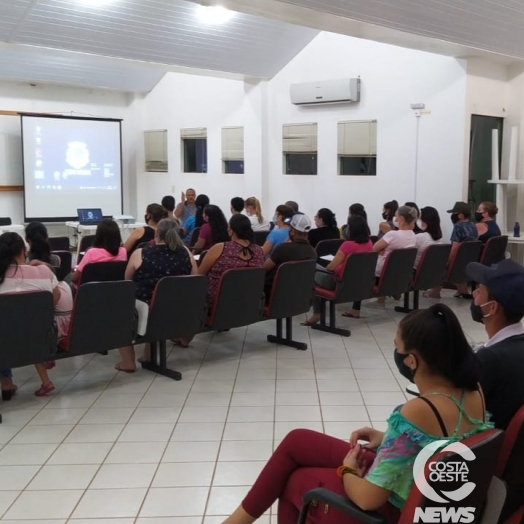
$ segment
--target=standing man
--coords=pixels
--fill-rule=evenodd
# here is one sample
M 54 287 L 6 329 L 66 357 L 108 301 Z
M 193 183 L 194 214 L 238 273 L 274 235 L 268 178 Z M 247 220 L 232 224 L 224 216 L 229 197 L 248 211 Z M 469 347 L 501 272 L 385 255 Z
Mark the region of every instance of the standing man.
M 181 201 L 177 206 L 174 212 L 174 216 L 179 220 L 182 226 L 184 226 L 185 222 L 190 216 L 194 216 L 196 212 L 196 207 L 195 202 L 196 196 L 196 192 L 193 188 L 188 188 L 185 193 L 183 191 L 181 194 Z

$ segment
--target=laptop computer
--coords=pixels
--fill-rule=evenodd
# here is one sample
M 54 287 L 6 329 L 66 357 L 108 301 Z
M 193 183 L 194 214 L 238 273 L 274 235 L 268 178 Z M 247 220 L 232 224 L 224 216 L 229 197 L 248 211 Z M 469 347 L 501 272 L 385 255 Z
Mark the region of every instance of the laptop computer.
M 89 209 L 77 209 L 78 215 L 78 220 L 80 225 L 98 225 L 103 219 L 102 210 L 99 208 L 93 208 Z

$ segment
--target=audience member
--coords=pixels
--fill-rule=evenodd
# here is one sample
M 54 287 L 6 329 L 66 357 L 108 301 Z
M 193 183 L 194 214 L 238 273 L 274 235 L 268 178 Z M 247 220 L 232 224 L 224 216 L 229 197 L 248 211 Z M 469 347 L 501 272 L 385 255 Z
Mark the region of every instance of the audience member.
M 298 521 L 302 494 L 320 486 L 347 498 L 363 510 L 378 510 L 388 522 L 397 522 L 414 483 L 413 466 L 419 452 L 426 446 L 443 439 L 459 441 L 492 427 L 492 423 L 487 422 L 483 396 L 478 384 L 480 374 L 474 354 L 454 313 L 445 305 L 437 304 L 427 309 L 413 311 L 401 320 L 395 338 L 395 361 L 400 373 L 418 386 L 421 395 L 394 409 L 388 420 L 388 425 L 385 433 L 375 429 L 363 428 L 352 432 L 349 443 L 308 429 L 297 429 L 290 432 L 275 451 L 242 503 L 223 523 L 228 524 L 252 524 L 278 500 L 278 523 L 293 523 Z M 320 504 L 318 509 L 319 521 L 333 523 L 352 523 L 356 520 L 331 506 Z M 359 444 L 359 440 L 367 441 L 365 445 Z
M 174 217 L 178 219 L 182 227 L 185 227 L 185 223 L 188 218 L 196 213 L 197 206 L 195 205 L 195 201 L 197 197 L 194 189 L 191 188 L 186 190 L 186 192 L 181 192 L 181 200 L 175 209 L 174 213 Z
M 308 238 L 308 234 L 311 229 L 311 220 L 304 214 L 295 214 L 289 221 L 289 231 L 288 231 L 290 242 L 282 242 L 273 249 L 270 255 L 266 260 L 264 265 L 266 272 L 266 277 L 265 288 L 266 298 L 269 296 L 275 275 L 279 265 L 285 262 L 293 261 L 312 260 L 316 261 L 317 257 L 315 249 L 309 243 Z
M 340 239 L 340 232 L 337 225 L 335 214 L 329 208 L 320 208 L 314 218 L 316 228 L 309 231 L 308 238 L 310 243 L 314 248 L 322 240 Z
M 276 227 L 270 232 L 262 248 L 265 256 L 268 257 L 277 246 L 282 243 L 288 241 L 289 237 L 289 227 L 286 223 L 293 217 L 294 213 L 292 208 L 286 205 L 279 205 L 276 209 L 273 221 Z
M 388 232 L 374 244 L 373 249 L 379 253 L 376 269 L 376 276 L 380 277 L 383 267 L 388 256 L 393 250 L 412 248 L 416 247 L 416 236 L 413 231 L 413 229 L 416 219 L 416 209 L 406 206 L 401 206 L 396 212 L 394 224 L 395 229 Z M 379 297 L 376 301 L 365 304 L 367 307 L 378 308 L 384 308 L 386 297 Z
M 199 194 L 195 201 L 196 210 L 195 214 L 190 216 L 185 222 L 184 227 L 184 241 L 186 245 L 190 245 L 192 232 L 196 228 L 200 228 L 204 223 L 203 213 L 206 206 L 209 205 L 210 201 L 208 196 L 204 194 Z
M 34 260 L 37 260 L 48 264 L 50 268 L 58 268 L 61 264 L 60 258 L 56 255 L 51 253 L 51 247 L 49 240 L 47 229 L 41 222 L 30 222 L 25 228 L 25 234 L 26 240 L 29 246 L 27 261 L 29 263 Z
M 317 270 L 315 276 L 315 283 L 324 288 L 334 290 L 338 280 L 342 277 L 348 257 L 354 253 L 363 253 L 373 251 L 373 245 L 370 239 L 369 230 L 366 220 L 361 216 L 355 215 L 349 218 L 349 236 L 350 240 L 344 242 L 329 265 L 325 268 L 317 264 Z M 313 310 L 314 314 L 305 322 L 300 325 L 309 326 L 316 323 L 320 320 L 321 299 L 315 295 L 313 303 Z M 360 303 L 358 302 L 353 304 L 353 308 L 348 312 L 344 312 L 343 316 L 355 318 L 360 318 Z
M 239 214 L 243 212 L 244 211 L 245 203 L 244 199 L 240 197 L 235 197 L 231 199 L 230 206 L 230 210 L 232 215 Z
M 229 240 L 228 232 L 228 224 L 222 211 L 217 205 L 207 205 L 204 209 L 203 215 L 204 221 L 203 225 L 200 227 L 198 239 L 194 247 L 195 251 L 209 250 L 214 244 L 221 242 L 225 242 Z
M 283 204 L 289 207 L 293 210 L 294 214 L 302 214 L 299 210 L 299 206 L 297 202 L 293 201 L 288 201 Z
M 488 201 L 483 201 L 478 207 L 475 216 L 476 227 L 478 234 L 478 239 L 484 243 L 485 243 L 491 238 L 502 234 L 500 229 L 495 220 L 498 210 L 497 206 L 493 203 Z
M 176 219 L 178 223 L 178 219 L 174 216 L 175 204 L 175 199 L 172 195 L 167 195 L 162 198 L 161 204 L 164 209 L 166 212 L 166 218 Z
M 396 227 L 394 223 L 394 218 L 399 207 L 397 200 L 391 200 L 393 201 L 386 202 L 383 207 L 382 217 L 384 221 L 379 224 L 378 238 L 381 239 L 387 232 L 396 230 Z
M 166 211 L 160 204 L 151 204 L 147 206 L 144 220 L 147 226 L 135 228 L 126 241 L 124 245 L 129 257 L 135 251 L 140 244 L 149 242 L 154 239 L 158 223 L 166 216 Z
M 363 205 L 359 203 L 353 203 L 349 208 L 348 218 L 348 222 L 341 228 L 341 235 L 345 240 L 349 240 L 349 221 L 353 215 L 360 216 L 365 219 L 367 224 L 367 214 Z M 369 236 L 371 232 L 368 225 Z
M 417 235 L 423 232 L 423 230 L 418 226 L 418 222 L 420 218 L 421 214 L 420 210 L 418 206 L 415 202 L 407 202 L 403 205 L 410 207 L 411 207 L 416 210 L 417 216 L 417 220 L 415 223 L 413 231 Z
M 440 224 L 440 217 L 438 211 L 432 207 L 429 206 L 422 208 L 418 226 L 422 232 L 416 236 L 417 257 L 415 263 L 415 268 L 417 268 L 423 253 L 430 245 L 442 243 L 442 232 Z
M 76 267 L 71 276 L 71 282 L 75 284 L 79 284 L 81 280 L 83 270 L 87 264 L 106 262 L 123 261 L 127 261 L 127 253 L 125 248 L 120 245 L 122 243 L 120 230 L 118 225 L 113 219 L 104 219 L 98 225 L 93 243 L 93 247 L 87 250 L 81 261 Z
M 524 315 L 524 268 L 519 264 L 509 259 L 501 262 L 497 266 L 488 267 L 478 263 L 472 263 L 467 266 L 467 276 L 479 285 L 473 293 L 474 300 L 471 304 L 471 313 L 473 320 L 483 323 L 489 340 L 476 352 L 482 368 L 481 383 L 486 399 L 486 409 L 492 415 L 491 419 L 497 428 L 506 429 L 514 415 L 524 403 L 524 329 L 521 322 Z
M 250 197 L 245 200 L 245 210 L 247 215 L 250 220 L 253 231 L 269 231 L 270 227 L 270 223 L 264 219 L 262 212 L 261 205 L 259 201 L 256 197 Z
M 177 231 L 178 225 L 174 219 L 164 219 L 159 222 L 155 235 L 155 245 L 137 249 L 130 258 L 125 275 L 126 280 L 133 280 L 136 285 L 136 304 L 139 317 L 138 334 L 144 335 L 147 325 L 147 318 L 151 299 L 158 281 L 164 277 L 184 275 L 197 274 L 197 265 L 192 255 L 181 239 Z M 134 346 L 119 348 L 121 360 L 116 366 L 116 370 L 132 373 L 136 370 Z M 150 360 L 147 349 L 143 359 Z
M 55 319 L 59 341 L 67 336 L 73 304 L 71 288 L 64 282 L 59 283 L 49 267 L 49 263 L 33 259 L 30 265 L 25 265 L 28 255 L 24 241 L 17 233 L 8 232 L 0 235 L 0 294 L 23 293 L 29 292 L 46 291 L 52 293 L 55 312 Z M 35 364 L 36 369 L 42 383 L 40 388 L 34 392 L 36 396 L 43 396 L 53 391 L 55 388 L 47 373 L 48 369 L 55 367 L 53 362 Z M 0 374 L 2 391 L 16 391 L 16 387 L 12 382 L 12 374 L 10 370 L 3 370 Z

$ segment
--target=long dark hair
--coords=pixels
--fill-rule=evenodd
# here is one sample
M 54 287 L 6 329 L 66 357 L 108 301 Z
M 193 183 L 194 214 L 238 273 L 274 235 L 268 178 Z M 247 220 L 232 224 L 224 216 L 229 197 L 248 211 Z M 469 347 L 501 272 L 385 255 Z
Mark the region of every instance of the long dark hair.
M 415 351 L 425 362 L 431 373 L 448 379 L 456 388 L 477 391 L 480 378 L 480 367 L 473 351 L 467 340 L 457 317 L 449 307 L 443 304 L 434 304 L 430 308 L 413 311 L 404 317 L 399 324 L 399 329 L 406 352 Z
M 48 237 L 48 233 L 45 225 L 40 222 L 30 222 L 25 229 L 25 235 L 30 247 L 28 255 L 30 260 L 38 260 L 48 264 L 51 264 L 51 248 Z
M 212 243 L 215 244 L 221 242 L 226 242 L 229 240 L 228 229 L 228 225 L 225 217 L 222 211 L 218 206 L 214 205 L 207 205 L 204 209 L 204 213 L 208 218 L 208 222 L 211 228 L 211 233 Z
M 117 223 L 111 219 L 104 219 L 98 224 L 93 244 L 93 247 L 104 249 L 112 255 L 117 257 L 122 241 L 120 231 Z
M 429 233 L 433 240 L 436 241 L 442 239 L 443 236 L 440 224 L 440 217 L 438 211 L 434 207 L 428 206 L 421 209 L 420 219 L 426 226 L 425 232 Z
M 383 206 L 387 215 L 387 221 L 392 221 L 394 218 L 396 213 L 399 208 L 399 203 L 395 200 L 391 200 L 393 201 L 386 202 Z
M 366 220 L 362 216 L 354 215 L 349 218 L 348 223 L 348 232 L 347 230 L 348 239 L 355 242 L 359 244 L 364 244 L 370 241 L 370 233 L 368 225 Z
M 154 203 L 155 204 L 149 204 L 146 209 L 146 216 L 149 215 L 151 220 L 156 224 L 161 220 L 167 216 L 167 212 L 164 207 L 158 204 Z
M 331 229 L 338 230 L 338 228 L 335 214 L 331 210 L 327 208 L 322 208 L 318 210 L 317 215 L 318 218 L 322 219 L 325 226 Z
M 196 197 L 195 202 L 196 209 L 195 216 L 195 227 L 201 227 L 204 222 L 203 215 L 205 207 L 209 205 L 210 201 L 208 196 L 204 194 L 201 194 Z
M 239 240 L 245 240 L 251 243 L 254 239 L 254 233 L 252 227 L 251 222 L 247 216 L 241 214 L 237 214 L 232 216 L 229 221 L 229 227 L 236 235 Z
M 363 205 L 359 203 L 353 203 L 349 208 L 349 214 L 350 216 L 357 215 L 363 217 L 367 222 L 367 214 Z
M 14 263 L 16 264 L 16 258 L 24 252 L 25 248 L 25 243 L 21 236 L 13 232 L 6 232 L 0 236 L 0 285 L 4 282 L 6 273 L 10 265 Z

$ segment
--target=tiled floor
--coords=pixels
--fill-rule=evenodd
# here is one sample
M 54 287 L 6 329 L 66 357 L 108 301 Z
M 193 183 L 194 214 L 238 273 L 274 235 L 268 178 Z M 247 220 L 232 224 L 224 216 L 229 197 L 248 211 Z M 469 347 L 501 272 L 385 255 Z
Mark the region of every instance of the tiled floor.
M 44 524 L 99 524 L 160 524 L 215 524 L 236 507 L 280 440 L 293 428 L 311 428 L 347 440 L 352 430 L 367 424 L 382 428 L 393 407 L 405 401 L 405 380 L 396 372 L 393 356 L 393 339 L 400 314 L 393 312 L 394 301 L 388 301 L 387 311 L 363 310 L 365 320 L 338 319 L 353 332 L 349 339 L 299 327 L 296 318 L 295 339 L 306 341 L 310 348 L 304 352 L 267 343 L 265 336 L 275 328 L 270 322 L 222 333 L 199 335 L 189 350 L 173 349 L 169 365 L 183 372 L 183 380 L 178 383 L 142 370 L 131 376 L 114 370 L 117 354 L 62 360 L 52 372 L 58 393 L 46 398 L 36 398 L 32 394 L 39 384 L 31 367 L 14 371 L 20 391 L 13 401 L 0 405 L 5 422 L 0 427 L 0 514 L 2 523 L 20 521 Z M 481 326 L 470 321 L 469 303 L 448 297 L 444 301 L 455 309 L 472 343 L 487 339 Z M 277 522 L 268 512 L 259 522 Z

